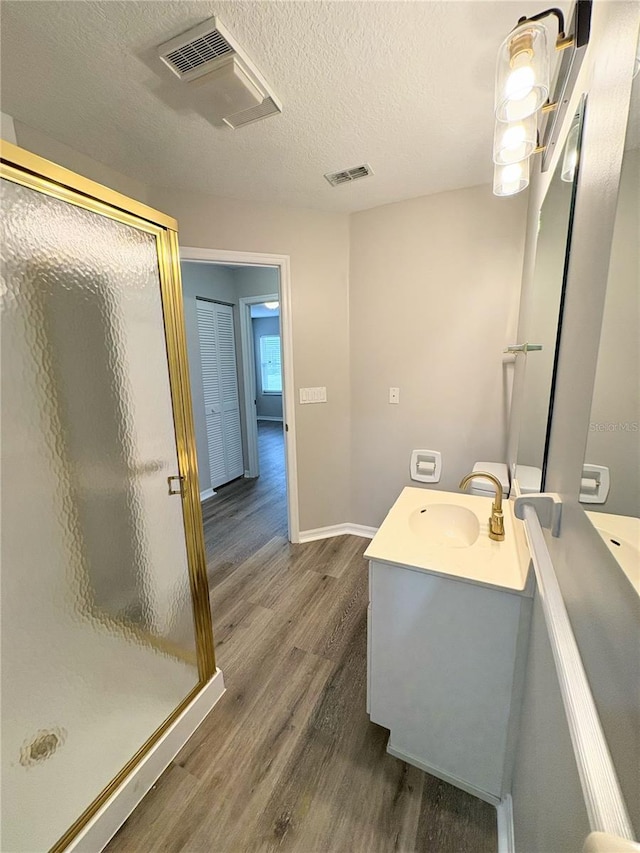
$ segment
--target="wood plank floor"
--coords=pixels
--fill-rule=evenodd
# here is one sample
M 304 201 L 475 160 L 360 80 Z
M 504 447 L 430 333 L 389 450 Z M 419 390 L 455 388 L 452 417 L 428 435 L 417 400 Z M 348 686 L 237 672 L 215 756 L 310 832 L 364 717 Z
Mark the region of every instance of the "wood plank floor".
M 386 853 L 390 851 L 428 851 L 432 853 L 478 853 L 497 850 L 495 810 L 490 806 L 386 754 L 387 731 L 371 723 L 365 711 L 367 571 L 362 555 L 368 540 L 345 536 L 297 546 L 287 542 L 281 429 L 260 426 L 262 476 L 259 482 L 239 481 L 224 488 L 203 507 L 218 665 L 224 672 L 228 691 L 106 849 L 111 853 L 153 851 L 231 853 L 286 851 L 290 853 Z

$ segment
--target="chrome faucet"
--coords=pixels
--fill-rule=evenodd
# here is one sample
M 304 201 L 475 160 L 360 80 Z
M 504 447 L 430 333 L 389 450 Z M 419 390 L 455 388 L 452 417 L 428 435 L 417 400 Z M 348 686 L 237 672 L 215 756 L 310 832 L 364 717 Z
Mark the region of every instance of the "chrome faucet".
M 489 538 L 496 541 L 502 541 L 505 539 L 504 524 L 504 518 L 502 508 L 502 486 L 498 478 L 492 474 L 485 472 L 471 472 L 462 479 L 458 487 L 464 491 L 471 480 L 481 478 L 489 480 L 494 486 L 496 491 L 491 514 L 489 521 Z

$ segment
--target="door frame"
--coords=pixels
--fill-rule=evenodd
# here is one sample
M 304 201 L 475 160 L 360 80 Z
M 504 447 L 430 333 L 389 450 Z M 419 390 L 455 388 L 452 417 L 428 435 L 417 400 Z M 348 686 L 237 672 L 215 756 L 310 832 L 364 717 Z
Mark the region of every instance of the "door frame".
M 243 363 L 242 367 L 246 418 L 246 428 L 248 453 L 246 477 L 254 478 L 259 476 L 259 464 L 257 418 L 257 378 L 255 366 L 255 349 L 250 311 L 252 305 L 261 304 L 267 301 L 279 301 L 279 294 L 264 294 L 256 296 L 242 297 L 238 300 L 241 347 Z M 283 428 L 284 426 L 284 366 L 283 368 Z M 279 311 L 279 328 L 282 343 L 281 315 Z M 252 417 L 249 412 L 254 412 Z
M 277 268 L 279 273 L 280 329 L 281 334 L 283 389 L 283 416 L 288 523 L 288 539 L 293 543 L 299 542 L 299 513 L 294 396 L 293 348 L 290 261 L 289 255 L 282 255 L 180 246 L 180 259 L 186 261 Z M 243 325 L 243 317 L 241 312 L 240 324 L 242 342 L 243 374 L 246 370 Z M 249 472 L 251 459 L 250 420 L 247 410 L 247 437 L 249 453 Z M 254 419 L 253 428 L 255 432 L 255 452 L 257 460 L 257 424 Z M 246 403 L 247 384 L 245 381 L 245 409 Z

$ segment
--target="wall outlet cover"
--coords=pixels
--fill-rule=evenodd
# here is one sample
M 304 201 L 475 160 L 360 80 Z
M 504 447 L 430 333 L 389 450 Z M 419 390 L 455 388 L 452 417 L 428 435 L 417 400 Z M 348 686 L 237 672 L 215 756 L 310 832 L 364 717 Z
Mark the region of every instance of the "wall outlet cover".
M 323 403 L 327 403 L 327 389 L 323 386 L 318 387 L 300 388 L 300 404 Z

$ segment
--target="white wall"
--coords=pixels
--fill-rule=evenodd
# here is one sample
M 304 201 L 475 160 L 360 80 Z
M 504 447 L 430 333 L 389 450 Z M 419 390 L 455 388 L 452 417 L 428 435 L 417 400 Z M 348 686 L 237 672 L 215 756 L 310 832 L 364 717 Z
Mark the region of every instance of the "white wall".
M 350 310 L 352 429 L 351 440 L 352 522 L 377 526 L 409 478 L 410 453 L 413 448 L 437 449 L 443 453 L 443 475 L 437 489 L 456 490 L 461 477 L 479 460 L 498 461 L 505 459 L 507 387 L 511 377 L 501 351 L 514 341 L 520 290 L 525 227 L 526 196 L 500 200 L 492 195 L 491 186 L 479 186 L 410 200 L 354 214 L 351 221 Z M 388 404 L 389 386 L 400 387 L 400 405 Z
M 349 223 L 346 215 L 255 204 L 203 195 L 156 188 L 150 190 L 148 203 L 178 219 L 181 245 L 186 246 L 289 255 L 291 260 L 294 378 L 296 390 L 302 386 L 327 385 L 328 400 L 327 404 L 296 406 L 297 459 L 301 530 L 346 522 L 350 515 L 349 488 L 349 441 L 350 419 L 348 296 Z

